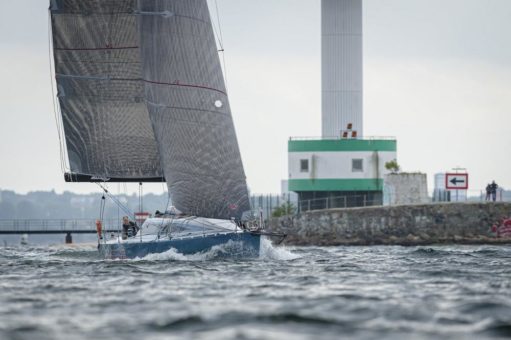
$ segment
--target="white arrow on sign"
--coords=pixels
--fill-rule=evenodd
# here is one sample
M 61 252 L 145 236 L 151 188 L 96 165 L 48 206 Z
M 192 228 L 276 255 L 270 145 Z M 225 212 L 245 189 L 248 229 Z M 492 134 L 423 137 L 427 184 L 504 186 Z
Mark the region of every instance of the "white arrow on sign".
M 450 173 L 446 173 L 445 178 L 445 183 L 446 189 L 452 189 L 461 190 L 468 189 L 468 174 Z

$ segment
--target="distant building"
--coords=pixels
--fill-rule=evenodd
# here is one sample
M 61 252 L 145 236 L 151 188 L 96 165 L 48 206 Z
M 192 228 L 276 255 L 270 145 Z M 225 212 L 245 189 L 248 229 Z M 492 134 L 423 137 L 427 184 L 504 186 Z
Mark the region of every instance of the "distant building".
M 385 169 L 385 163 L 397 158 L 396 149 L 396 139 L 378 139 L 364 138 L 363 127 L 363 41 L 362 0 L 321 0 L 322 26 L 322 137 L 311 139 L 291 138 L 288 143 L 288 166 L 289 170 L 288 191 L 297 192 L 300 210 L 321 209 L 337 206 L 359 206 L 383 204 L 383 175 L 389 172 Z

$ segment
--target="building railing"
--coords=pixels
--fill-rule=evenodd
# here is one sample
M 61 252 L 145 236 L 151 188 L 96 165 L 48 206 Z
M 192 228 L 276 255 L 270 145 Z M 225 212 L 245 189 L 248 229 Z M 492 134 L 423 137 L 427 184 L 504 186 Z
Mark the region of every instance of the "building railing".
M 366 195 L 346 195 L 342 196 L 319 198 L 298 201 L 297 213 L 305 212 L 315 210 L 319 210 L 337 208 L 367 207 L 370 206 L 380 206 L 383 204 L 382 197 L 374 197 Z
M 290 136 L 289 141 L 297 141 L 318 140 L 365 140 L 369 141 L 374 140 L 396 140 L 396 137 L 390 136 L 368 136 L 351 138 L 347 138 L 340 136 L 321 136 L 317 137 L 303 136 L 299 136 L 297 137 L 291 137 Z

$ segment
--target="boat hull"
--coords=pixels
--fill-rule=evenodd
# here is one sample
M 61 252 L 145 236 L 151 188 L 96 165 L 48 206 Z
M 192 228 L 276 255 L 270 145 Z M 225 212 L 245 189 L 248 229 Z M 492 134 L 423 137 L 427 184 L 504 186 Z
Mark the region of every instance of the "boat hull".
M 227 233 L 204 235 L 193 237 L 177 238 L 147 242 L 136 242 L 114 243 L 99 244 L 98 248 L 101 255 L 108 259 L 125 258 L 141 258 L 151 254 L 162 253 L 173 249 L 178 253 L 186 255 L 208 252 L 215 246 L 224 246 L 219 252 L 218 256 L 239 257 L 258 257 L 260 249 L 260 235 L 255 234 L 248 232 L 232 232 Z

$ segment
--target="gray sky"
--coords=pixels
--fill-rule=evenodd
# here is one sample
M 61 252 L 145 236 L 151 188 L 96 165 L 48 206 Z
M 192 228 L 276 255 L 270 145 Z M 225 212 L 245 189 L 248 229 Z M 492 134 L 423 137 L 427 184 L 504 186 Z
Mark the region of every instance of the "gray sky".
M 467 168 L 471 176 L 470 189 L 479 190 L 493 179 L 502 186 L 511 188 L 511 158 L 509 154 L 511 141 L 511 0 L 364 0 L 364 122 L 366 135 L 395 136 L 398 140 L 398 160 L 404 170 L 427 172 L 431 190 L 433 174 L 459 165 Z M 321 108 L 320 67 L 320 0 L 218 0 L 226 57 L 229 94 L 249 186 L 253 192 L 279 192 L 281 179 L 287 177 L 287 139 L 291 136 L 319 136 Z M 0 17 L 0 160 L 0 188 L 19 191 L 44 190 L 91 192 L 97 190 L 93 184 L 65 184 L 60 169 L 57 131 L 53 115 L 48 54 L 48 2 L 43 0 L 4 1 Z M 162 185 L 150 185 L 150 190 L 162 192 Z

